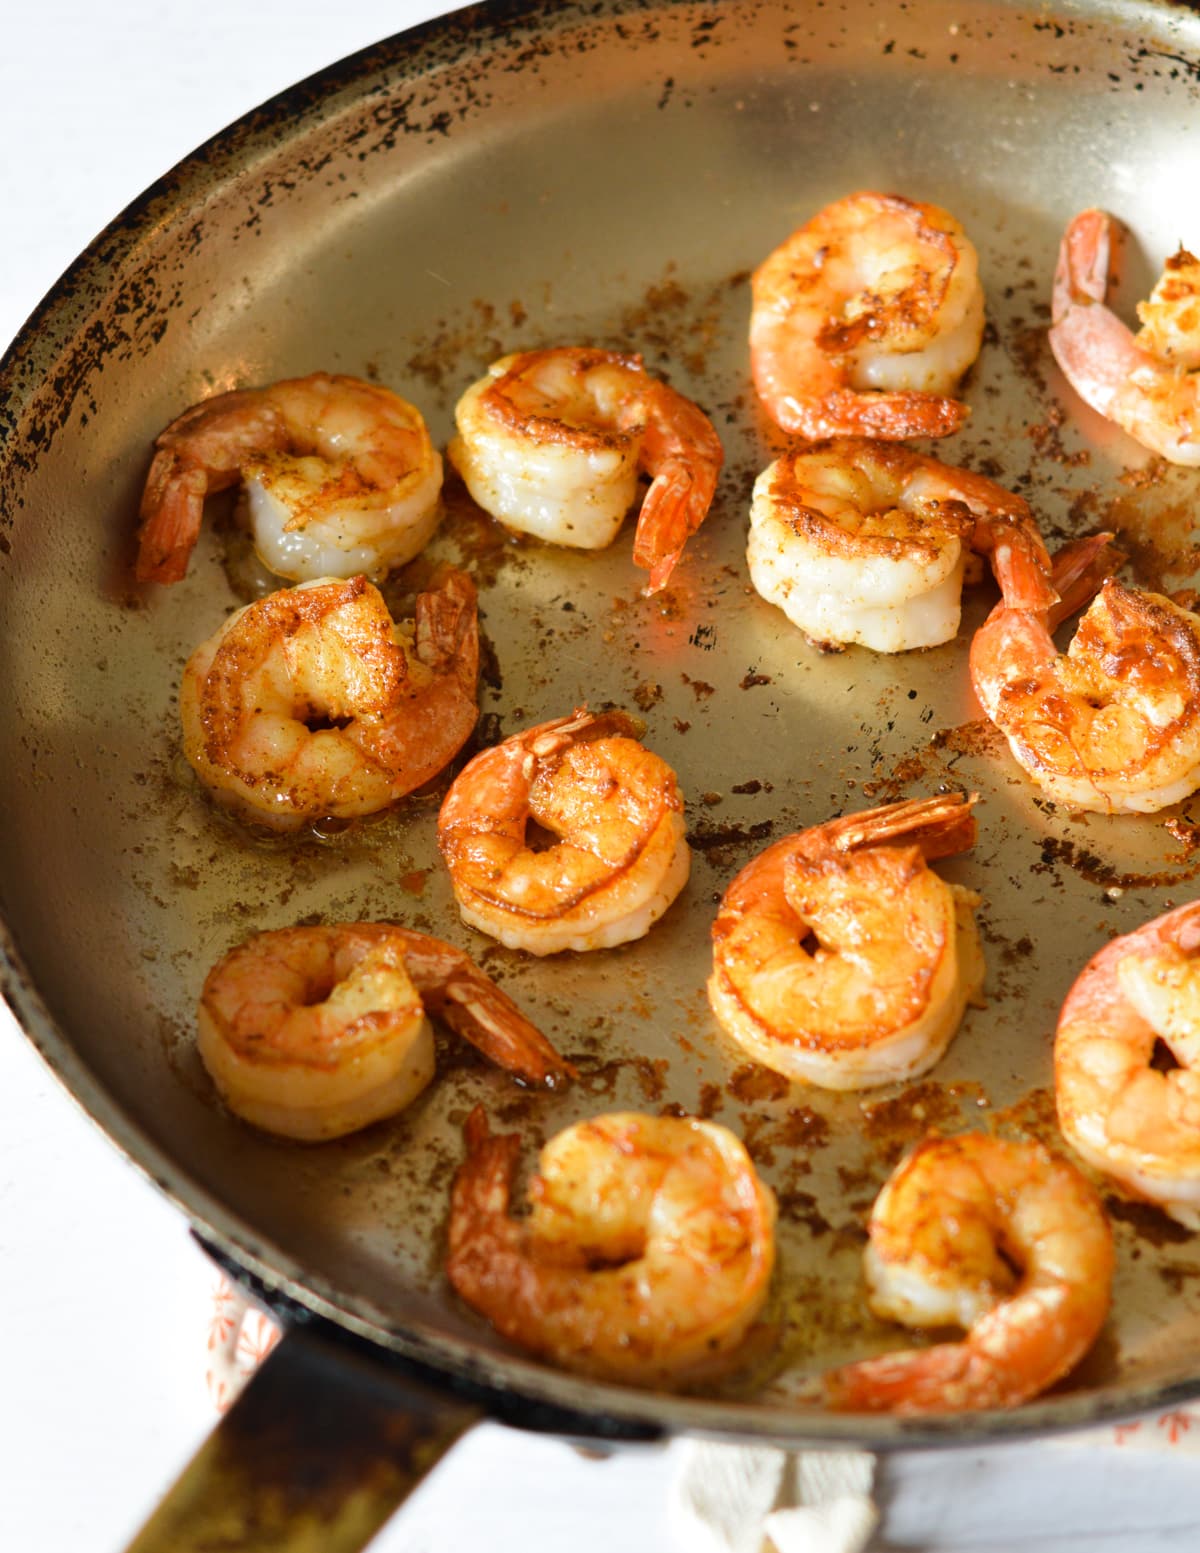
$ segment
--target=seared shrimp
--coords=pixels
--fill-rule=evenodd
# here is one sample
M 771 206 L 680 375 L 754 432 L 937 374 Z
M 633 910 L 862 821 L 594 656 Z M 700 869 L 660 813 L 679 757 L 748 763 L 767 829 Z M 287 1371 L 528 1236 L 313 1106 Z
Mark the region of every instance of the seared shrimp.
M 1084 1159 L 1192 1229 L 1200 1229 L 1200 902 L 1191 902 L 1111 941 L 1091 959 L 1065 999 L 1055 1041 L 1055 1079 L 1059 1123 L 1065 1137 Z M 1175 1067 L 1151 1065 L 1159 1040 L 1170 1051 Z
M 569 1369 L 643 1386 L 705 1378 L 736 1365 L 740 1345 L 764 1304 L 773 1268 L 775 1203 L 737 1137 L 710 1121 L 618 1113 L 574 1124 L 544 1146 L 530 1190 L 531 1213 L 525 1218 L 510 1217 L 509 1206 L 520 1147 L 518 1135 L 491 1136 L 481 1108 L 466 1120 L 467 1156 L 455 1179 L 449 1226 L 448 1278 L 461 1297 L 514 1343 Z
M 725 1030 L 758 1062 L 793 1079 L 832 1089 L 856 1089 L 909 1078 L 926 1071 L 943 1055 L 969 1003 L 980 995 L 985 967 L 972 912 L 980 897 L 933 874 L 926 861 L 964 851 L 975 841 L 974 797 L 948 796 L 910 800 L 843 817 L 776 842 L 740 871 L 726 891 L 713 927 L 713 971 L 708 983 L 710 1005 Z
M 958 631 L 966 551 L 988 555 L 1006 601 L 1014 608 L 1045 609 L 1057 599 L 1049 581 L 1050 562 L 1028 503 L 987 478 L 890 443 L 848 438 L 784 454 L 760 475 L 754 487 L 747 552 L 750 576 L 758 592 L 819 645 L 858 643 L 879 652 L 898 652 L 948 642 Z
M 377 579 L 417 555 L 430 539 L 438 523 L 442 465 L 418 409 L 388 389 L 347 376 L 317 373 L 264 387 L 226 392 L 189 408 L 160 435 L 142 499 L 137 579 L 171 584 L 183 578 L 200 529 L 205 498 L 241 482 L 256 550 L 268 570 L 293 582 L 365 574 Z
M 1072 219 L 1062 241 L 1054 280 L 1050 344 L 1055 358 L 1073 388 L 1088 405 L 1154 453 L 1174 463 L 1200 467 L 1200 260 L 1182 247 L 1169 260 L 1149 299 L 1136 307 L 1143 328 L 1136 334 L 1104 304 L 1113 270 L 1113 252 L 1119 227 L 1112 217 L 1099 209 L 1088 209 Z
M 477 719 L 478 640 L 474 585 L 464 573 L 449 569 L 438 583 L 417 598 L 413 625 L 396 626 L 380 593 L 362 577 L 321 580 L 276 592 L 237 611 L 187 660 L 180 695 L 184 753 L 215 799 L 243 817 L 280 831 L 294 830 L 323 817 L 349 818 L 381 811 L 440 772 L 472 733 Z
M 402 1110 L 429 1084 L 435 1068 L 433 1035 L 424 1009 L 428 1008 L 497 1064 L 526 1083 L 553 1088 L 575 1072 L 501 990 L 462 952 L 435 938 L 388 923 L 362 922 L 261 932 L 228 952 L 207 974 L 198 1008 L 198 1051 L 227 1106 L 240 1117 L 274 1134 L 311 1141 L 338 1137 Z
M 637 520 L 633 561 L 650 572 L 647 593 L 664 587 L 688 539 L 709 512 L 724 454 L 712 423 L 694 403 L 646 371 L 639 356 L 595 349 L 562 347 L 508 355 L 492 365 L 486 376 L 466 390 L 456 408 L 457 435 L 447 452 L 476 502 L 507 527 L 564 546 L 597 550 L 611 544 L 636 497 L 639 473 L 652 479 Z
M 973 638 L 970 656 L 971 676 L 981 706 L 1006 737 L 1016 761 L 1053 801 L 1100 813 L 1150 813 L 1185 799 L 1200 785 L 1200 619 L 1166 598 L 1107 580 L 1081 620 L 1066 653 L 1060 657 L 1050 633 L 1094 591 L 1111 562 L 1105 552 L 1108 536 L 1098 536 L 1068 545 L 1056 558 L 1052 578 L 1064 601 L 1045 614 L 997 606 Z
M 898 1168 L 883 1189 L 873 1209 L 864 1261 L 871 1309 L 881 1317 L 922 1329 L 957 1324 L 968 1331 L 964 1341 L 880 1356 L 837 1369 L 822 1378 L 826 1403 L 839 1410 L 922 1414 L 1017 1406 L 1045 1390 L 1074 1367 L 1097 1337 L 1109 1309 L 1114 1259 L 1111 1233 L 1096 1193 L 1073 1165 L 1034 1142 L 1012 1142 L 979 1133 L 925 1140 Z
M 970 411 L 951 395 L 979 352 L 984 324 L 984 301 L 975 249 L 953 216 L 936 206 L 873 192 L 860 192 L 832 203 L 791 235 L 753 273 L 750 349 L 754 385 L 769 415 L 785 430 L 812 439 L 849 435 L 896 439 L 944 436 L 957 430 Z
M 474 757 L 452 783 L 439 814 L 438 840 L 464 921 L 506 944 L 538 955 L 612 947 L 643 936 L 664 913 L 685 885 L 691 868 L 681 798 L 675 774 L 665 762 L 636 741 L 637 724 L 622 711 L 593 715 L 583 709 L 516 735 Z M 535 850 L 529 833 L 530 821 L 553 838 L 553 845 Z

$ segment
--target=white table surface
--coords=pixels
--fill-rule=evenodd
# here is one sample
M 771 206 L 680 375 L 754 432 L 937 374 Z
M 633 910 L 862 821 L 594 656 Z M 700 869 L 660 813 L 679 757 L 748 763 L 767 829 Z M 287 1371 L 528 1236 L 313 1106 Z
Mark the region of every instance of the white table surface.
M 214 1420 L 204 1381 L 204 1349 L 214 1278 L 179 1218 L 77 1111 L 0 1005 L 0 1329 L 6 1344 L 0 1400 L 0 1549 L 23 1553 L 119 1549 Z M 8 340 L 62 270 L 121 207 L 202 140 L 269 95 L 351 51 L 444 8 L 434 0 L 209 0 L 194 6 L 147 0 L 29 0 L 4 12 L 0 52 L 0 344 Z M 1106 1439 L 897 1458 L 883 1474 L 884 1532 L 878 1546 L 1004 1553 L 1028 1541 L 1060 1553 L 1109 1548 L 1138 1553 L 1197 1546 L 1200 1535 L 1200 1474 L 1191 1453 L 1119 1448 Z M 676 1461 L 672 1450 L 629 1451 L 608 1462 L 585 1461 L 564 1445 L 487 1425 L 468 1437 L 384 1531 L 375 1545 L 385 1553 L 458 1553 L 483 1547 L 550 1553 L 570 1543 L 575 1553 L 660 1553 L 673 1547 L 665 1506 Z

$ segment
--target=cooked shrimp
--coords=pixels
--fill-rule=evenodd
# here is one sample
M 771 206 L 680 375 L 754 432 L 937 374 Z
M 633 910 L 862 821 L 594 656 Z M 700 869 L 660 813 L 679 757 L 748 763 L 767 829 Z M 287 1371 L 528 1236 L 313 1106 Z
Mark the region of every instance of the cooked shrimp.
M 724 1029 L 758 1062 L 795 1080 L 841 1091 L 906 1079 L 927 1071 L 944 1053 L 969 1003 L 980 995 L 985 967 L 972 912 L 980 897 L 940 878 L 927 867 L 927 860 L 965 851 L 975 840 L 974 799 L 952 794 L 924 800 L 908 800 L 833 820 L 775 843 L 740 871 L 726 891 L 713 927 L 713 971 L 708 983 L 709 1002 Z
M 1094 1342 L 1109 1309 L 1114 1260 L 1111 1232 L 1096 1193 L 1075 1167 L 1034 1141 L 1013 1142 L 978 1133 L 926 1139 L 899 1167 L 884 1187 L 872 1211 L 865 1262 L 871 1309 L 879 1316 L 919 1328 L 959 1325 L 968 1332 L 964 1341 L 876 1357 L 835 1370 L 822 1378 L 826 1403 L 839 1410 L 920 1414 L 1015 1406 L 1041 1393 L 1073 1368 Z
M 896 439 L 944 436 L 957 430 L 970 411 L 951 395 L 979 352 L 984 324 L 984 301 L 975 249 L 953 216 L 936 206 L 873 192 L 859 192 L 828 205 L 778 247 L 753 273 L 750 349 L 754 385 L 769 415 L 785 430 L 812 439 L 849 435 Z
M 1055 1079 L 1059 1124 L 1065 1137 L 1085 1160 L 1194 1230 L 1200 1229 L 1200 902 L 1191 902 L 1113 940 L 1092 957 L 1067 996 L 1059 1020 L 1055 1044 Z M 1176 1066 L 1151 1065 L 1160 1041 Z
M 1089 208 L 1072 219 L 1062 241 L 1054 280 L 1050 344 L 1055 358 L 1073 388 L 1088 405 L 1154 453 L 1174 463 L 1200 467 L 1200 261 L 1182 246 L 1169 260 L 1149 299 L 1136 307 L 1143 328 L 1136 334 L 1104 303 L 1112 276 L 1118 225 L 1108 213 Z
M 754 487 L 747 552 L 751 580 L 759 592 L 818 645 L 857 643 L 879 652 L 899 652 L 952 640 L 959 626 L 964 565 L 968 550 L 989 556 L 1004 597 L 1013 608 L 1046 608 L 1057 599 L 1049 583 L 1050 562 L 1028 503 L 984 477 L 890 443 L 849 438 L 783 454 L 760 475 Z
M 475 756 L 450 785 L 439 815 L 438 840 L 464 921 L 506 944 L 539 955 L 612 947 L 643 936 L 670 906 L 687 881 L 691 862 L 676 775 L 664 761 L 636 741 L 637 723 L 621 711 L 594 715 L 584 709 L 520 733 Z M 530 821 L 553 838 L 553 844 L 538 850 L 531 844 Z
M 198 1050 L 224 1101 L 236 1115 L 274 1134 L 311 1141 L 338 1137 L 402 1110 L 430 1083 L 435 1069 L 433 1038 L 426 1007 L 500 1066 L 526 1083 L 554 1088 L 575 1072 L 501 990 L 462 952 L 435 938 L 388 923 L 362 922 L 263 931 L 231 950 L 208 972 L 198 1007 Z
M 363 578 L 319 580 L 276 592 L 234 613 L 185 665 L 180 695 L 184 753 L 215 799 L 242 816 L 279 831 L 293 830 L 323 817 L 351 818 L 383 810 L 440 772 L 472 733 L 477 717 L 478 640 L 474 586 L 467 575 L 449 568 L 439 582 L 417 598 L 413 625 L 396 626 L 380 593 Z
M 1053 801 L 1101 813 L 1150 813 L 1185 799 L 1200 783 L 1200 619 L 1164 597 L 1107 580 L 1080 622 L 1065 655 L 1059 656 L 1050 633 L 1095 590 L 1101 576 L 1113 563 L 1104 551 L 1109 536 L 1098 536 L 1071 544 L 1057 555 L 1052 578 L 1064 601 L 1046 614 L 997 606 L 973 638 L 970 657 L 971 675 L 981 706 L 1006 737 L 1016 761 Z
M 698 1120 L 617 1113 L 574 1124 L 544 1146 L 530 1189 L 530 1216 L 511 1218 L 509 1206 L 520 1146 L 518 1135 L 491 1136 L 481 1108 L 466 1120 L 467 1156 L 455 1179 L 449 1225 L 448 1279 L 462 1298 L 487 1317 L 504 1337 L 566 1368 L 642 1386 L 699 1379 L 730 1369 L 766 1298 L 774 1261 L 775 1203 L 736 1136 L 719 1125 Z
M 263 387 L 221 393 L 188 409 L 160 435 L 142 499 L 137 579 L 171 584 L 182 579 L 198 536 L 206 497 L 242 483 L 255 548 L 267 569 L 293 582 L 365 574 L 377 579 L 421 552 L 438 523 L 442 465 L 418 410 L 391 390 L 347 376 L 316 373 Z
M 724 454 L 712 423 L 694 403 L 646 371 L 639 356 L 595 349 L 562 347 L 511 354 L 492 364 L 486 376 L 466 390 L 456 406 L 457 435 L 447 452 L 476 502 L 507 527 L 556 544 L 591 550 L 610 545 L 636 498 L 639 473 L 652 478 L 638 517 L 633 553 L 635 564 L 650 571 L 647 593 L 664 587 L 688 539 L 709 512 Z

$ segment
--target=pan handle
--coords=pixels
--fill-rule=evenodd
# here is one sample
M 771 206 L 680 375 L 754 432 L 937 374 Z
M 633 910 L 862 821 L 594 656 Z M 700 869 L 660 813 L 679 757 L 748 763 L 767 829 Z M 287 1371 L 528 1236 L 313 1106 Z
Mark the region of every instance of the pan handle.
M 218 1547 L 236 1547 L 240 1553 L 357 1553 L 457 1440 L 487 1414 L 484 1405 L 431 1386 L 331 1340 L 316 1328 L 292 1325 L 170 1489 L 127 1553 L 198 1553 Z

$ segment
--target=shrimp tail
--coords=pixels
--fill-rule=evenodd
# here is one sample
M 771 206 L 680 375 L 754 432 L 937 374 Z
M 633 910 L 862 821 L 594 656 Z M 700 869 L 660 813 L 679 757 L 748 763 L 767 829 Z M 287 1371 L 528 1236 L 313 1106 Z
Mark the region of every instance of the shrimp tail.
M 945 1343 L 929 1349 L 887 1354 L 843 1366 L 822 1376 L 823 1402 L 834 1412 L 912 1414 L 958 1410 L 986 1405 L 981 1395 L 981 1376 L 972 1373 L 980 1368 L 967 1344 Z
M 454 568 L 446 568 L 415 601 L 415 645 L 417 657 L 439 677 L 451 672 L 473 701 L 478 676 L 479 648 L 477 613 L 477 589 L 468 574 Z
M 1107 212 L 1092 208 L 1079 213 L 1070 223 L 1061 243 L 1054 278 L 1052 297 L 1052 321 L 1057 324 L 1066 318 L 1071 309 L 1081 304 L 1104 303 L 1112 271 L 1114 239 L 1118 233 L 1117 223 Z
M 724 454 L 715 432 L 698 410 L 688 417 L 690 440 L 684 453 L 655 466 L 655 476 L 645 498 L 636 525 L 633 550 L 633 562 L 651 573 L 644 591 L 649 596 L 665 586 L 690 536 L 699 528 L 711 507 Z
M 897 841 L 917 847 L 927 861 L 960 853 L 969 849 L 974 843 L 978 831 L 972 810 L 979 794 L 950 793 L 923 799 L 905 800 L 839 818 L 818 829 L 822 844 L 838 854 Z
M 163 448 L 156 453 L 149 472 L 140 507 L 139 547 L 134 574 L 139 582 L 175 583 L 184 577 L 189 559 L 200 532 L 204 502 L 211 488 L 210 480 L 203 467 L 184 458 L 173 448 Z
M 693 474 L 680 463 L 673 463 L 657 474 L 643 502 L 636 527 L 632 557 L 634 564 L 651 572 L 644 591 L 648 595 L 658 592 L 668 581 L 689 537 L 702 520 L 711 500 L 711 491 L 704 497 Z
M 475 1105 L 462 1127 L 467 1153 L 456 1174 L 452 1190 L 447 1270 L 456 1288 L 470 1264 L 481 1264 L 480 1248 L 489 1249 L 494 1245 L 496 1224 L 509 1224 L 509 1208 L 520 1151 L 519 1135 L 492 1135 L 483 1105 Z M 474 1275 L 486 1276 L 486 1265 L 473 1266 Z
M 918 390 L 878 391 L 839 390 L 812 400 L 793 395 L 784 396 L 776 418 L 783 429 L 811 439 L 856 436 L 893 441 L 917 437 L 940 438 L 958 431 L 971 414 L 969 405 L 953 398 Z
M 1104 211 L 1089 208 L 1072 219 L 1061 242 L 1052 291 L 1052 324 L 1047 336 L 1053 355 L 1067 380 L 1086 403 L 1101 415 L 1111 419 L 1121 394 L 1142 357 L 1131 331 L 1105 303 L 1111 277 L 1117 223 Z
M 645 723 L 620 709 L 613 709 L 600 713 L 591 713 L 583 703 L 567 716 L 551 720 L 528 731 L 521 739 L 522 748 L 533 758 L 540 761 L 552 758 L 582 739 L 613 737 L 641 738 L 645 732 Z
M 478 720 L 477 691 L 479 648 L 475 585 L 465 573 L 449 567 L 415 602 L 415 656 L 432 675 L 427 683 L 412 682 L 385 722 L 372 730 L 369 742 L 372 755 L 405 769 L 409 792 L 435 777 L 470 738 Z
M 721 442 L 710 420 L 698 406 L 665 384 L 652 382 L 631 403 L 631 410 L 643 418 L 644 430 L 639 466 L 653 478 L 639 514 L 633 546 L 633 561 L 651 573 L 644 592 L 649 596 L 665 586 L 690 536 L 701 526 L 711 506 L 724 458 Z
M 1114 536 L 1110 533 L 1100 533 L 1071 541 L 1056 552 L 1052 563 L 1052 579 L 1060 601 L 1047 613 L 1047 627 L 1051 632 L 1090 601 L 1107 577 L 1112 575 L 1124 564 L 1125 557 L 1112 543 Z
M 992 569 L 1006 607 L 1027 610 L 1048 610 L 1058 602 L 1058 594 L 1051 581 L 1051 561 L 1035 522 L 1025 503 L 1021 502 L 1011 511 L 996 519 L 976 519 L 972 548 L 990 556 Z
M 548 1089 L 561 1088 L 579 1072 L 520 1011 L 514 1002 L 461 951 L 448 944 L 425 935 L 403 933 L 406 943 L 406 967 L 425 1004 L 451 1028 L 501 1068 L 528 1084 Z

